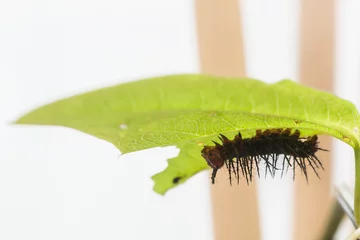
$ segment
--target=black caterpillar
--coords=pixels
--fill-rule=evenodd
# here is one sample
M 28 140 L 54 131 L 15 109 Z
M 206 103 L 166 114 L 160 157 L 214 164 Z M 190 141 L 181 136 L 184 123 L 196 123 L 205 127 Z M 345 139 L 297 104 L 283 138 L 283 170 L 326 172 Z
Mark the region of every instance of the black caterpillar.
M 317 169 L 324 169 L 322 164 L 315 154 L 318 150 L 328 151 L 318 147 L 318 139 L 317 135 L 310 136 L 305 138 L 300 138 L 300 130 L 295 130 L 291 135 L 291 129 L 268 129 L 264 131 L 256 130 L 256 135 L 251 138 L 242 139 L 240 131 L 233 140 L 229 140 L 226 136 L 220 134 L 219 138 L 222 144 L 213 141 L 216 146 L 204 146 L 201 152 L 202 156 L 213 170 L 211 180 L 214 185 L 217 171 L 225 164 L 229 174 L 230 186 L 232 183 L 232 172 L 239 183 L 240 173 L 246 178 L 247 184 L 252 181 L 253 175 L 253 169 L 256 168 L 257 175 L 260 177 L 259 167 L 260 163 L 265 163 L 265 177 L 269 171 L 273 178 L 276 172 L 279 159 L 282 159 L 281 177 L 283 176 L 284 170 L 288 171 L 291 166 L 293 170 L 293 179 L 295 179 L 295 166 L 299 166 L 307 181 L 308 181 L 308 173 L 307 165 L 311 167 L 317 176 L 320 178 Z M 279 158 L 281 154 L 284 158 Z

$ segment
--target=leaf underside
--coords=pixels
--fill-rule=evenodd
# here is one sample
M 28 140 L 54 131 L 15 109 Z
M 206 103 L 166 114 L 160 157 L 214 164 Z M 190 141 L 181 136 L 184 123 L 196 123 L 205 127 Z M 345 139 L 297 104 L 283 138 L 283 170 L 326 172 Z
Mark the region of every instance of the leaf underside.
M 154 147 L 174 145 L 181 150 L 179 156 L 169 160 L 169 165 L 164 171 L 153 176 L 155 183 L 154 189 L 158 194 L 163 194 L 168 190 L 208 167 L 200 152 L 204 145 L 210 144 L 211 140 L 215 140 L 220 132 L 232 139 L 235 134 L 240 131 L 244 138 L 254 136 L 257 129 L 281 128 L 299 129 L 302 137 L 317 134 L 326 134 L 337 138 L 347 143 L 354 148 L 359 148 L 359 132 L 360 120 L 358 111 L 352 103 L 325 92 L 318 91 L 298 84 L 289 80 L 284 80 L 274 84 L 269 84 L 256 80 L 245 78 L 229 78 L 198 75 L 176 75 L 149 79 L 114 86 L 64 99 L 41 107 L 27 114 L 16 121 L 17 124 L 57 125 L 73 128 L 105 140 L 111 143 L 123 153 L 131 152 Z

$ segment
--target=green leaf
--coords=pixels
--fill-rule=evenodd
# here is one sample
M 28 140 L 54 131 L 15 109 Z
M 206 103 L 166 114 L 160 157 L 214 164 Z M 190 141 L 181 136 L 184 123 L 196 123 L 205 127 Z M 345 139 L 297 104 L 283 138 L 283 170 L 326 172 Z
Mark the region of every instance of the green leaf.
M 358 111 L 352 103 L 325 92 L 318 91 L 287 80 L 272 84 L 267 84 L 256 80 L 245 78 L 228 78 L 199 75 L 177 75 L 155 78 L 118 85 L 64 99 L 39 108 L 18 119 L 15 123 L 24 124 L 59 125 L 79 130 L 110 142 L 123 153 L 161 146 L 175 145 L 181 150 L 179 156 L 169 160 L 169 165 L 167 169 L 153 176 L 155 183 L 154 190 L 158 193 L 163 194 L 171 188 L 185 181 L 198 172 L 209 168 L 200 154 L 202 148 L 221 133 L 231 138 L 240 131 L 244 137 L 255 136 L 255 129 L 284 128 L 299 129 L 302 136 L 317 134 L 325 134 L 333 136 L 347 143 L 358 150 L 360 146 L 359 128 L 360 120 Z

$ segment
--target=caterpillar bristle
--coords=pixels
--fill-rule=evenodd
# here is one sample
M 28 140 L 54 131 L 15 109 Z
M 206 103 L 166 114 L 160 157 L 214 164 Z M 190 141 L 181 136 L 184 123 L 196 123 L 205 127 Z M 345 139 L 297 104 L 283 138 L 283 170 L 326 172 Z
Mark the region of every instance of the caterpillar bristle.
M 293 171 L 293 178 L 295 181 L 295 169 L 299 167 L 307 182 L 309 174 L 308 170 L 311 168 L 319 179 L 318 169 L 324 169 L 322 164 L 315 154 L 318 150 L 325 151 L 329 151 L 318 147 L 318 139 L 317 135 L 302 137 L 299 130 L 292 131 L 288 128 L 285 129 L 279 128 L 276 129 L 256 130 L 254 137 L 243 139 L 241 133 L 236 134 L 233 140 L 229 140 L 226 136 L 219 134 L 219 138 L 222 144 L 212 141 L 216 146 L 204 146 L 201 152 L 202 156 L 213 170 L 211 180 L 214 185 L 217 171 L 225 165 L 228 171 L 230 186 L 235 178 L 239 185 L 240 179 L 240 175 L 245 178 L 247 184 L 253 180 L 253 172 L 254 170 L 260 179 L 260 164 L 264 164 L 265 168 L 265 179 L 268 174 L 274 178 L 277 171 L 281 170 L 281 177 L 288 172 L 290 167 Z M 278 162 L 282 156 L 281 168 L 278 168 Z

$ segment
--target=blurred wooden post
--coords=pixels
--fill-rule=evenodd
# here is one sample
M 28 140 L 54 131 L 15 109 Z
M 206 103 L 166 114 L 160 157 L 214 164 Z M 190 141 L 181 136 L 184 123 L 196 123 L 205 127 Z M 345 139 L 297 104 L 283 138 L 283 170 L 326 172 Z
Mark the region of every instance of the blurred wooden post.
M 245 66 L 243 52 L 243 47 L 238 0 L 196 0 L 196 9 L 198 40 L 199 56 L 202 73 L 225 76 L 240 77 L 245 75 Z M 242 239 L 255 240 L 260 239 L 256 189 L 254 181 L 249 188 L 244 182 L 239 186 L 234 186 L 230 187 L 227 180 L 228 177 L 224 171 L 220 171 L 218 175 L 219 182 L 211 186 L 212 197 L 215 239 L 220 240 L 237 240 Z
M 335 4 L 334 0 L 305 0 L 301 1 L 300 28 L 300 80 L 303 84 L 331 92 L 333 88 L 334 37 L 335 21 Z M 331 164 L 330 153 L 321 152 L 317 156 L 323 161 L 325 170 L 320 172 L 321 180 L 316 179 L 316 175 L 311 175 L 309 184 L 304 181 L 297 180 L 295 184 L 295 201 L 294 206 L 295 210 L 294 215 L 295 219 L 294 234 L 294 239 L 305 240 L 318 239 L 324 229 L 325 217 L 327 219 L 330 205 L 331 183 Z M 320 147 L 331 150 L 331 137 L 320 137 Z

